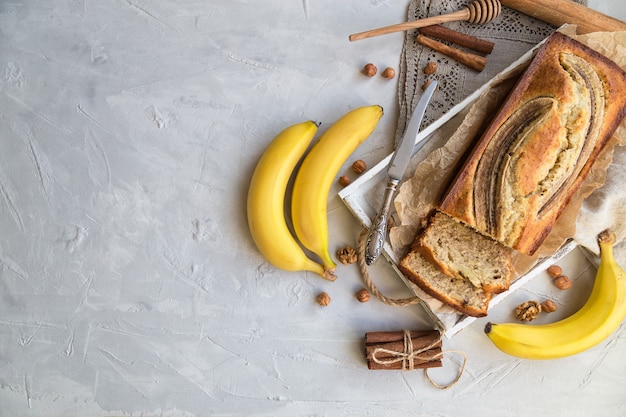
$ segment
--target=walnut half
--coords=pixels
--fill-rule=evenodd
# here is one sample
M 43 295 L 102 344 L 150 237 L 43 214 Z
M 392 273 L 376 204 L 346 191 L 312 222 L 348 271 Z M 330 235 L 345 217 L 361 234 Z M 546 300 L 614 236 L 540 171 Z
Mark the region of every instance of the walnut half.
M 355 249 L 349 246 L 347 246 L 337 250 L 336 254 L 338 261 L 345 265 L 355 263 L 357 260 L 357 253 Z
M 536 301 L 528 301 L 521 304 L 515 308 L 515 315 L 518 320 L 523 321 L 531 321 L 535 319 L 542 311 L 542 307 L 540 303 Z

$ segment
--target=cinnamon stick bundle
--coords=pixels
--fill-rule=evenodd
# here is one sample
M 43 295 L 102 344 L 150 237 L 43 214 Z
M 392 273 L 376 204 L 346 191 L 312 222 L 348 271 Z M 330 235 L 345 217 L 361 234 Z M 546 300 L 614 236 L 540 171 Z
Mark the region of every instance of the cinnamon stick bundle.
M 365 353 L 368 369 L 375 370 L 405 370 L 429 368 L 442 366 L 441 356 L 442 348 L 441 333 L 435 329 L 425 331 L 403 331 L 381 332 L 370 332 L 365 334 Z

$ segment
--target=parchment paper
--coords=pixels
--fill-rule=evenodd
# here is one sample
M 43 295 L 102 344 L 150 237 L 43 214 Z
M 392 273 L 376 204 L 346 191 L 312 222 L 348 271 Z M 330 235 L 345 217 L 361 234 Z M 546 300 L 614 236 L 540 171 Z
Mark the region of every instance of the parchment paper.
M 403 182 L 394 201 L 398 224 L 390 230 L 390 241 L 396 256 L 401 257 L 407 252 L 421 223 L 439 200 L 452 177 L 459 162 L 471 145 L 473 139 L 481 132 L 491 115 L 496 112 L 524 68 L 497 76 L 493 86 L 482 94 L 471 107 L 458 129 L 451 135 L 436 135 L 430 140 L 441 145 L 429 154 L 416 166 L 412 177 Z M 557 222 L 547 239 L 531 258 L 514 251 L 513 260 L 515 271 L 514 280 L 523 275 L 540 259 L 551 255 L 568 239 L 573 238 L 582 246 L 594 253 L 598 252 L 596 237 L 600 231 L 609 228 L 615 232 L 620 243 L 626 236 L 626 190 L 623 185 L 626 181 L 626 119 L 621 124 L 594 165 L 585 182 Z M 577 36 L 575 27 L 567 26 L 558 30 L 605 55 L 626 70 L 626 32 L 596 33 Z M 450 309 L 431 297 L 424 296 L 425 301 L 436 314 L 450 314 Z M 616 246 L 615 254 L 621 265 L 626 265 L 626 247 Z

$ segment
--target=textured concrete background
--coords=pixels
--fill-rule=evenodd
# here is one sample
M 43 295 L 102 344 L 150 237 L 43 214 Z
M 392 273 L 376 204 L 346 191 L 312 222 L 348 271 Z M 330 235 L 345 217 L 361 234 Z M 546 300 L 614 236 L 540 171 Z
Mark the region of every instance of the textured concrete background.
M 249 178 L 257 159 L 273 136 L 286 126 L 312 118 L 327 126 L 348 109 L 367 104 L 381 104 L 387 112 L 373 136 L 354 154 L 372 166 L 391 151 L 397 110 L 396 82 L 362 77 L 359 69 L 367 62 L 397 67 L 402 46 L 401 33 L 349 44 L 347 34 L 405 19 L 407 0 L 284 1 L 280 0 L 144 1 L 38 0 L 0 3 L 0 356 L 0 416 L 376 416 L 558 416 L 625 416 L 626 334 L 623 327 L 603 345 L 572 358 L 545 362 L 521 361 L 500 353 L 485 338 L 480 320 L 444 344 L 445 349 L 463 349 L 470 359 L 458 386 L 444 392 L 431 387 L 421 372 L 368 372 L 360 349 L 366 331 L 431 327 L 421 307 L 392 308 L 375 300 L 360 305 L 352 295 L 362 284 L 355 266 L 339 266 L 339 279 L 332 284 L 310 274 L 281 272 L 265 264 L 248 235 L 244 205 Z M 332 248 L 354 243 L 360 227 L 334 193 L 329 202 Z M 383 290 L 393 297 L 410 295 L 391 269 L 380 262 L 373 270 Z M 580 256 L 568 261 L 574 278 L 587 283 L 594 271 Z M 626 10 L 621 2 L 591 1 L 591 6 L 626 21 Z M 460 360 L 451 354 L 444 368 L 431 373 L 442 382 L 452 379 Z M 334 297 L 330 307 L 320 308 L 313 299 L 320 290 Z M 493 315 L 505 318 L 509 307 L 503 304 Z M 518 299 L 538 294 L 531 285 Z

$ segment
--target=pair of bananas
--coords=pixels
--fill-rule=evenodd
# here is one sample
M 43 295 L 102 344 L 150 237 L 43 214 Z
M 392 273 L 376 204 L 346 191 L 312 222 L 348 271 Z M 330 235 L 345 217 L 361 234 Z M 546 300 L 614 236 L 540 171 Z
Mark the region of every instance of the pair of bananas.
M 358 146 L 370 136 L 383 114 L 382 106 L 372 105 L 357 108 L 347 113 L 329 127 L 307 153 L 309 146 L 318 130 L 318 123 L 308 121 L 288 127 L 274 138 L 261 157 L 252 175 L 247 198 L 247 212 L 249 229 L 256 246 L 267 261 L 277 268 L 289 271 L 311 271 L 331 281 L 336 279 L 335 271 L 336 265 L 330 255 L 327 210 L 328 198 L 332 184 L 342 165 Z M 297 171 L 293 185 L 291 199 L 291 216 L 295 237 L 291 232 L 285 216 L 285 203 L 289 182 L 301 159 L 301 164 Z M 308 257 L 302 246 L 317 256 L 317 261 Z
M 591 294 L 585 304 L 574 314 L 562 320 L 553 323 L 541 325 L 526 325 L 518 323 L 505 323 L 501 324 L 487 323 L 485 327 L 485 333 L 499 349 L 508 354 L 525 359 L 554 359 L 576 354 L 597 345 L 613 333 L 620 325 L 626 316 L 626 272 L 614 261 L 613 246 L 615 242 L 615 235 L 607 230 L 598 235 L 598 242 L 600 249 L 600 262 Z

